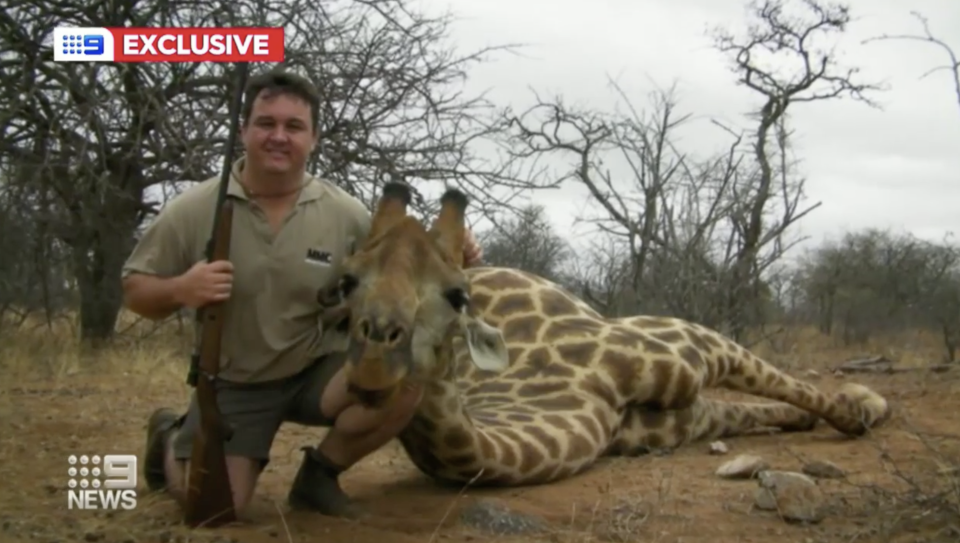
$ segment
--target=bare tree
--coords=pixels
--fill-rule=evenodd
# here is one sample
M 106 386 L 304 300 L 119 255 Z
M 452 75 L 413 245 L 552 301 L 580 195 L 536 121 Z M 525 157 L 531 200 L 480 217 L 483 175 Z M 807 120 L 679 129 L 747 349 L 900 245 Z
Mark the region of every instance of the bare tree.
M 571 157 L 571 169 L 559 176 L 585 185 L 602 215 L 594 221 L 599 230 L 617 239 L 628 256 L 629 270 L 624 296 L 632 296 L 645 312 L 664 312 L 709 323 L 740 339 L 747 325 L 760 320 L 773 295 L 764 279 L 770 268 L 797 240 L 786 237 L 789 228 L 819 205 L 804 206 L 803 178 L 798 175 L 789 152 L 790 133 L 787 111 L 790 104 L 848 97 L 873 105 L 865 94 L 877 86 L 856 82 L 856 70 L 838 67 L 831 53 L 813 47 L 831 34 L 843 33 L 850 19 L 846 6 L 823 7 L 813 0 L 801 0 L 805 14 L 789 15 L 783 1 L 772 0 L 750 5 L 751 25 L 743 37 L 719 29 L 715 34 L 717 49 L 730 57 L 738 83 L 759 94 L 764 101 L 755 113 L 755 128 L 743 132 L 714 122 L 731 136 L 729 147 L 707 157 L 696 157 L 676 146 L 674 134 L 691 119 L 680 110 L 671 90 L 657 90 L 646 113 L 637 110 L 619 86 L 613 85 L 621 110 L 609 115 L 567 107 L 560 98 L 548 101 L 538 98 L 534 107 L 509 119 L 520 158 L 549 154 Z M 766 68 L 775 62 L 789 67 L 781 72 Z M 618 160 L 621 174 L 610 164 Z
M 671 297 L 677 304 L 687 302 L 671 286 L 682 284 L 688 286 L 699 281 L 697 266 L 710 261 L 703 251 L 722 211 L 718 195 L 726 190 L 735 159 L 731 156 L 699 163 L 675 147 L 671 139 L 674 131 L 688 120 L 689 116 L 679 112 L 671 90 L 659 91 L 652 95 L 650 112 L 637 111 L 621 91 L 614 83 L 613 88 L 624 105 L 624 113 L 608 114 L 566 107 L 561 97 L 551 101 L 541 99 L 529 110 L 510 118 L 517 157 L 528 158 L 548 154 L 571 157 L 570 169 L 557 175 L 560 182 L 570 180 L 584 185 L 602 213 L 591 221 L 601 233 L 612 238 L 598 246 L 596 256 L 618 269 L 599 270 L 592 266 L 579 265 L 581 292 L 591 298 L 593 303 L 613 311 L 609 301 L 617 300 L 616 312 L 636 310 L 642 299 L 646 311 L 652 311 L 657 302 Z M 681 269 L 689 275 L 675 273 L 666 284 L 659 284 L 660 297 L 648 288 L 653 260 L 661 264 L 668 259 L 687 264 L 672 267 L 674 273 Z M 608 161 L 618 161 L 627 174 L 618 174 L 606 165 Z M 618 292 L 601 292 L 601 286 L 618 288 Z
M 756 113 L 756 127 L 751 134 L 752 151 L 758 170 L 748 193 L 737 199 L 743 204 L 733 220 L 739 243 L 733 263 L 731 284 L 752 287 L 757 283 L 749 278 L 755 277 L 762 266 L 760 255 L 763 248 L 772 244 L 776 252 L 782 253 L 783 234 L 793 224 L 816 207 L 800 208 L 803 189 L 800 181 L 792 172 L 786 154 L 789 134 L 786 125 L 788 108 L 791 104 L 849 98 L 875 106 L 866 93 L 880 88 L 876 85 L 857 81 L 857 69 L 840 67 L 832 53 L 821 45 L 829 36 L 843 33 L 850 22 L 849 8 L 841 4 L 826 5 L 815 0 L 801 0 L 795 3 L 804 8 L 790 14 L 786 0 L 763 0 L 749 4 L 752 25 L 742 37 L 724 29 L 716 30 L 715 35 L 718 50 L 728 55 L 738 76 L 737 83 L 762 96 L 763 104 Z M 734 288 L 729 291 L 727 307 L 735 337 L 744 325 L 743 310 L 756 295 L 745 288 Z M 776 195 L 782 200 L 778 217 L 767 216 Z M 774 64 L 789 67 L 780 71 L 771 68 Z
M 558 235 L 546 215 L 544 206 L 530 205 L 521 209 L 519 213 L 503 220 L 495 220 L 496 227 L 477 235 L 484 247 L 485 259 L 492 265 L 511 267 L 521 269 L 555 281 L 560 281 L 563 268 L 570 255 L 570 248 L 563 238 Z
M 930 69 L 921 75 L 921 80 L 937 72 L 947 72 L 950 77 L 957 105 L 960 107 L 960 58 L 951 46 L 944 40 L 935 36 L 930 29 L 929 20 L 919 12 L 911 11 L 911 15 L 916 18 L 921 27 L 921 32 L 917 34 L 884 34 L 880 36 L 864 40 L 864 44 L 881 41 L 910 41 L 926 43 L 937 48 L 946 59 L 945 63 Z
M 567 288 L 580 297 L 600 313 L 609 317 L 617 317 L 636 314 L 639 310 L 636 297 L 632 293 L 630 282 L 632 264 L 625 244 L 613 236 L 597 236 L 590 247 L 576 258 L 571 260 L 561 281 Z
M 960 248 L 949 242 L 933 243 L 908 234 L 899 234 L 873 229 L 849 233 L 837 242 L 828 242 L 809 252 L 799 266 L 798 283 L 801 299 L 795 310 L 805 311 L 816 318 L 822 333 L 839 332 L 845 344 L 862 344 L 875 334 L 914 330 L 927 330 L 940 334 L 944 347 L 945 360 L 954 361 L 960 340 L 960 322 L 956 319 L 960 312 Z
M 907 272 L 919 267 L 916 256 L 918 245 L 914 239 L 896 237 L 879 229 L 847 234 L 839 243 L 826 243 L 816 249 L 803 264 L 805 280 L 804 285 L 808 294 L 819 303 L 820 329 L 829 334 L 837 324 L 845 342 L 862 344 L 874 333 L 899 329 L 909 324 L 903 320 L 907 316 L 901 309 L 910 301 L 916 302 L 916 296 L 907 293 L 910 281 Z
M 161 202 L 159 195 L 182 181 L 202 180 L 215 174 L 225 150 L 226 108 L 232 73 L 223 64 L 98 64 L 54 63 L 47 41 L 55 25 L 93 26 L 283 26 L 286 30 L 286 68 L 308 75 L 322 89 L 320 148 L 312 160 L 314 172 L 327 177 L 368 202 L 383 171 L 457 184 L 480 196 L 528 189 L 531 185 L 512 175 L 510 164 L 488 164 L 476 156 L 476 142 L 495 137 L 495 130 L 484 119 L 491 105 L 459 92 L 467 69 L 494 49 L 459 55 L 444 47 L 448 19 L 428 17 L 403 0 L 331 0 L 318 3 L 301 0 L 219 0 L 201 5 L 194 2 L 149 0 L 123 7 L 109 1 L 44 0 L 28 3 L 15 0 L 0 16 L 0 63 L 5 76 L 0 137 L 0 172 L 29 196 L 29 212 L 50 236 L 46 243 L 62 242 L 71 250 L 72 272 L 80 289 L 80 324 L 83 338 L 99 340 L 111 336 L 121 302 L 119 273 L 140 225 L 154 214 Z
M 0 313 L 0 335 L 23 324 L 32 313 L 43 312 L 48 324 L 72 301 L 67 284 L 69 267 L 66 252 L 61 244 L 46 243 L 49 237 L 33 212 L 36 203 L 31 201 L 28 193 L 6 179 L 0 178 L 0 256 Z

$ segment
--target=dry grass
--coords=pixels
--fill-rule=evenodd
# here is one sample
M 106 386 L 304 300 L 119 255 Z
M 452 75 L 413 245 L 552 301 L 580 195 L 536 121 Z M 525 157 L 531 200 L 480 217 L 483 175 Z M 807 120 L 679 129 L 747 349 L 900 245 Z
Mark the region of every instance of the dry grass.
M 860 380 L 889 397 L 897 412 L 890 425 L 861 440 L 846 440 L 827 427 L 812 433 L 727 440 L 733 453 L 750 452 L 762 455 L 777 469 L 797 470 L 808 459 L 832 460 L 848 471 L 847 479 L 821 482 L 832 512 L 825 522 L 810 526 L 792 525 L 752 507 L 755 483 L 720 481 L 711 473 L 723 459 L 706 455 L 704 446 L 693 446 L 666 456 L 606 460 L 584 476 L 545 487 L 488 491 L 440 489 L 419 475 L 394 445 L 374 455 L 346 474 L 345 486 L 376 515 L 360 524 L 288 512 L 282 501 L 299 459 L 298 447 L 320 440 L 323 431 L 285 426 L 274 447 L 274 458 L 262 480 L 250 519 L 244 525 L 216 531 L 188 531 L 180 525 L 177 509 L 162 496 L 141 493 L 137 511 L 79 512 L 66 509 L 66 458 L 69 454 L 142 453 L 144 423 L 151 410 L 163 404 L 183 409 L 190 391 L 183 382 L 191 340 L 172 324 L 158 326 L 124 317 L 121 337 L 110 347 L 94 352 L 80 348 L 70 323 L 60 320 L 51 327 L 34 322 L 0 339 L 0 476 L 6 484 L 0 491 L 0 541 L 39 541 L 168 542 L 179 541 L 340 541 L 389 543 L 478 540 L 485 537 L 458 522 L 461 509 L 478 498 L 495 497 L 519 512 L 541 516 L 551 525 L 545 534 L 495 537 L 499 541 L 549 541 L 557 543 L 660 541 L 765 541 L 775 536 L 787 541 L 957 541 L 960 537 L 960 392 L 960 372 L 837 377 L 828 368 L 850 358 L 881 354 L 913 368 L 940 361 L 938 337 L 911 332 L 850 350 L 810 329 L 793 329 L 755 346 L 755 350 L 783 369 L 831 389 L 844 380 Z

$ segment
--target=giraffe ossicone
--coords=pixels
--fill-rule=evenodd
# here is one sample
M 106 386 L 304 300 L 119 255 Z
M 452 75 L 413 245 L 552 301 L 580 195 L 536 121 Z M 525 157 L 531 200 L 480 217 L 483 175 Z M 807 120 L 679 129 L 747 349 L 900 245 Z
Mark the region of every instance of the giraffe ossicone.
M 344 262 L 336 296 L 323 320 L 330 336 L 347 350 L 347 386 L 370 405 L 388 404 L 404 382 L 421 383 L 425 394 L 414 419 L 398 438 L 417 468 L 441 482 L 498 485 L 540 484 L 569 477 L 590 467 L 602 455 L 637 455 L 658 448 L 675 448 L 694 441 L 739 435 L 762 427 L 787 431 L 810 431 L 821 419 L 847 435 L 861 435 L 890 417 L 888 401 L 864 385 L 847 383 L 831 394 L 783 372 L 717 332 L 681 319 L 647 316 L 605 318 L 556 283 L 516 269 L 485 267 L 463 270 L 466 195 L 452 188 L 442 195 L 440 213 L 429 228 L 407 213 L 411 190 L 402 183 L 388 183 L 381 192 L 367 240 Z M 703 390 L 719 386 L 774 401 L 754 403 L 721 401 L 704 397 Z

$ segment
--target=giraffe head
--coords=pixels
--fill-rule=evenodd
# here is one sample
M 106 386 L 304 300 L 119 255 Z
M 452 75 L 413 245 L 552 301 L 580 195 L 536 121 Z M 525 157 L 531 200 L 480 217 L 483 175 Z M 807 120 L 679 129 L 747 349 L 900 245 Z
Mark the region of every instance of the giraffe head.
M 365 404 L 379 405 L 389 400 L 406 379 L 421 380 L 445 376 L 450 357 L 450 342 L 457 334 L 464 339 L 474 364 L 482 370 L 501 371 L 510 364 L 502 333 L 479 318 L 471 308 L 468 278 L 463 270 L 463 248 L 467 197 L 453 188 L 442 195 L 440 213 L 429 230 L 415 218 L 406 214 L 412 196 L 409 186 L 391 182 L 384 187 L 373 216 L 369 235 L 356 253 L 345 260 L 338 288 L 339 304 L 324 320 L 330 324 L 329 333 L 346 343 L 347 359 L 345 368 L 349 390 Z

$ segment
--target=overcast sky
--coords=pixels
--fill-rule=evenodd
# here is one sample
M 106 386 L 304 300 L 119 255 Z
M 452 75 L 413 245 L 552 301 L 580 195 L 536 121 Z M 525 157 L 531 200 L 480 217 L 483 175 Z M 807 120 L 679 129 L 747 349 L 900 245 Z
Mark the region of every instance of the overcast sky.
M 801 232 L 816 241 L 866 226 L 891 227 L 936 240 L 960 227 L 960 111 L 946 72 L 919 80 L 924 71 L 947 61 L 940 49 L 916 42 L 884 42 L 862 45 L 860 40 L 883 33 L 916 33 L 922 29 L 908 11 L 915 9 L 929 17 L 934 34 L 953 40 L 953 47 L 960 53 L 960 0 L 851 0 L 855 22 L 842 42 L 844 63 L 861 67 L 864 78 L 887 83 L 889 90 L 873 97 L 885 107 L 882 112 L 852 101 L 792 105 L 795 150 L 802 160 L 810 201 L 822 201 L 822 206 L 801 223 Z M 437 9 L 448 8 L 460 17 L 452 35 L 462 50 L 507 43 L 524 43 L 523 56 L 504 56 L 471 72 L 469 87 L 476 92 L 490 89 L 490 96 L 499 103 L 521 108 L 531 102 L 531 87 L 547 95 L 559 93 L 582 106 L 609 108 L 614 100 L 606 84 L 611 75 L 642 105 L 654 82 L 663 87 L 678 81 L 682 108 L 704 119 L 683 134 L 683 149 L 704 154 L 714 149 L 719 135 L 705 120 L 711 115 L 748 126 L 742 115 L 758 104 L 758 96 L 736 85 L 723 56 L 712 48 L 706 29 L 717 24 L 743 24 L 745 12 L 741 0 L 424 0 Z M 554 222 L 565 228 L 582 207 L 579 191 L 538 194 L 538 200 L 548 204 Z

